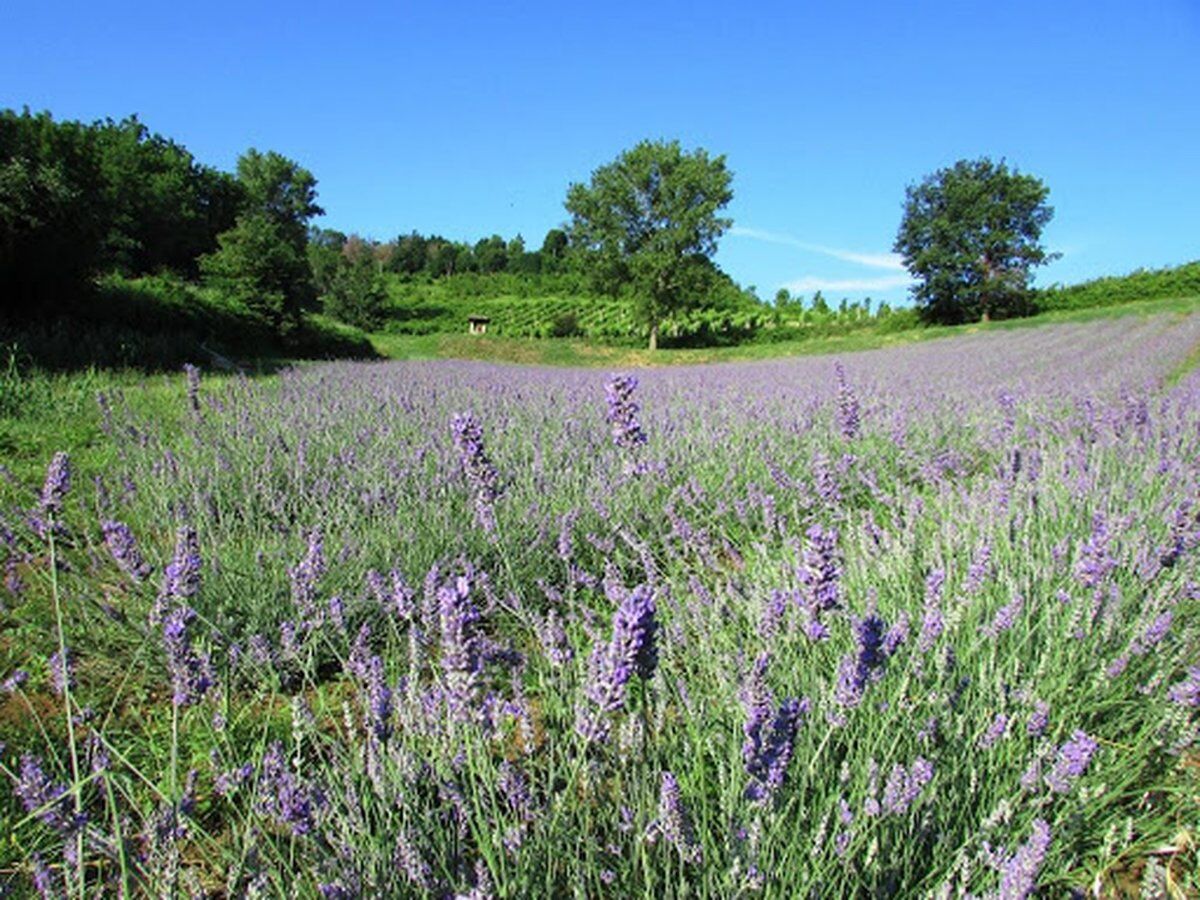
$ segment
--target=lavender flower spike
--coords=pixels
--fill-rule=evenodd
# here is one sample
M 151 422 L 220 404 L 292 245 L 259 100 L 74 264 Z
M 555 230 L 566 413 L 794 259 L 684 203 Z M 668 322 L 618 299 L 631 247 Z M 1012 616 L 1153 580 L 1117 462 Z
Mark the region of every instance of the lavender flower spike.
M 606 419 L 609 424 L 614 445 L 623 449 L 631 450 L 645 443 L 647 438 L 637 418 L 640 407 L 633 396 L 638 384 L 638 379 L 630 375 L 613 375 L 605 385 L 607 409 Z
M 859 403 L 854 391 L 847 382 L 844 369 L 840 362 L 836 362 L 834 366 L 837 384 L 837 423 L 839 431 L 848 440 L 852 440 L 859 434 L 861 426 Z
M 490 535 L 494 533 L 496 526 L 494 504 L 500 492 L 498 472 L 485 452 L 481 423 L 472 414 L 460 414 L 453 417 L 451 425 L 454 443 L 458 453 L 462 470 L 470 488 L 474 504 L 476 521 L 483 530 Z
M 40 498 L 40 504 L 42 512 L 48 515 L 54 515 L 61 512 L 64 499 L 70 488 L 71 478 L 71 469 L 68 454 L 62 451 L 55 453 L 48 468 Z
M 1033 821 L 1031 837 L 1012 856 L 1005 859 L 1002 864 L 999 891 L 995 896 L 1000 900 L 1024 900 L 1033 895 L 1037 887 L 1037 875 L 1042 865 L 1051 840 L 1051 830 L 1049 825 L 1044 819 L 1037 819 Z
M 119 568 L 135 581 L 144 581 L 151 573 L 152 569 L 140 554 L 134 535 L 128 526 L 118 521 L 109 520 L 102 523 L 101 528 L 106 546 Z
M 647 829 L 646 838 L 649 843 L 655 843 L 660 837 L 677 849 L 685 862 L 699 865 L 703 857 L 702 849 L 694 834 L 689 816 L 683 804 L 681 792 L 675 775 L 665 770 L 662 774 L 659 804 L 658 817 Z
M 589 742 L 604 743 L 609 735 L 608 717 L 624 708 L 628 683 L 636 673 L 646 680 L 652 675 L 658 661 L 655 640 L 657 629 L 655 600 L 653 590 L 647 585 L 640 585 L 624 597 L 613 615 L 611 640 L 607 644 L 598 643 L 593 651 L 589 665 L 589 681 L 585 689 L 585 698 L 577 712 L 577 732 Z
M 459 576 L 440 587 L 437 592 L 441 633 L 441 653 L 440 660 L 446 683 L 446 701 L 453 718 L 462 721 L 468 718 L 476 698 L 478 677 L 482 669 L 482 649 L 474 626 L 480 615 L 470 600 L 470 581 L 464 576 Z
M 1098 743 L 1083 730 L 1076 730 L 1070 739 L 1059 748 L 1056 760 L 1051 770 L 1045 777 L 1046 782 L 1055 793 L 1067 793 L 1076 779 L 1086 771 L 1091 758 L 1098 747 Z

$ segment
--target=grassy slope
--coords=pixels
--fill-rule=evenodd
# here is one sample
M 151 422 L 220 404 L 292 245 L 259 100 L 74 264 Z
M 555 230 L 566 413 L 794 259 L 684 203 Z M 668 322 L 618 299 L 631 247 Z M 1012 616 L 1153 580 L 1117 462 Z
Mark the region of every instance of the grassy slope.
M 1129 316 L 1148 316 L 1162 314 L 1190 315 L 1200 310 L 1200 295 L 1089 309 L 1053 311 L 1031 318 L 956 326 L 933 326 L 892 333 L 862 331 L 846 335 L 773 343 L 751 343 L 732 346 L 690 349 L 661 349 L 651 354 L 648 350 L 604 345 L 576 339 L 527 339 L 459 334 L 409 335 L 371 334 L 372 345 L 380 355 L 394 359 L 481 359 L 528 364 L 569 366 L 630 367 L 710 363 L 789 356 L 854 352 L 981 331 L 1035 328 L 1045 324 Z

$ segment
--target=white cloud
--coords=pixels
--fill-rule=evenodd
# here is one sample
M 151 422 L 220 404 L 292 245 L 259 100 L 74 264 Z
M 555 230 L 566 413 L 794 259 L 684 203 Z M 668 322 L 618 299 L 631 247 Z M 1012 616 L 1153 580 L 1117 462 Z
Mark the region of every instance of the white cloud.
M 901 255 L 893 253 L 865 253 L 829 247 L 804 241 L 790 236 L 748 227 L 734 226 L 728 231 L 731 235 L 790 247 L 827 256 L 866 267 L 901 272 L 905 270 Z
M 780 285 L 794 295 L 811 293 L 816 291 L 829 292 L 853 292 L 886 291 L 908 287 L 912 282 L 908 275 L 896 275 L 872 278 L 844 279 L 823 278 L 818 276 L 805 276 Z

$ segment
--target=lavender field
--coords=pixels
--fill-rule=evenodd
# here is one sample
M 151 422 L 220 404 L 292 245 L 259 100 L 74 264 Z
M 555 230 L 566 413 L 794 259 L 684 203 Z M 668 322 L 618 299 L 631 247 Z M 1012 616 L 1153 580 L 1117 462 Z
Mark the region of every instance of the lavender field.
M 0 739 L 0 882 L 19 895 L 578 897 L 855 897 L 1195 896 L 1200 805 L 1200 372 L 1187 370 L 1200 340 L 1200 315 L 1111 320 L 986 333 L 857 354 L 623 373 L 442 362 L 324 364 L 261 382 L 178 375 L 181 428 L 146 420 L 119 394 L 99 397 L 114 464 L 93 480 L 56 455 L 42 484 L 7 484 L 0 528 Z

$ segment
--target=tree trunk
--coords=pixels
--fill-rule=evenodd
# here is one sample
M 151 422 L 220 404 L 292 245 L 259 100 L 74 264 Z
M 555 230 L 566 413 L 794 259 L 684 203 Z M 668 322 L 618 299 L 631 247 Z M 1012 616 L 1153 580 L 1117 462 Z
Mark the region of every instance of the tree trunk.
M 658 323 L 653 323 L 650 328 L 649 341 L 649 351 L 656 351 L 657 349 L 659 328 Z

